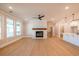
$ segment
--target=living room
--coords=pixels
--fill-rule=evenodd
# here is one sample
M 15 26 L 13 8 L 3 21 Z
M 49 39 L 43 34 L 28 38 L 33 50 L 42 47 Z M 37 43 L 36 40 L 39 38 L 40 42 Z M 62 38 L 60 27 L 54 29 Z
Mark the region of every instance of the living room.
M 41 3 L 0 3 L 0 55 L 3 56 L 66 56 L 64 55 L 69 56 L 76 56 L 74 55 L 78 56 L 79 54 L 79 22 L 78 24 L 79 20 L 79 4 L 77 3 L 66 3 L 68 4 L 62 3 L 45 3 L 47 4 Z

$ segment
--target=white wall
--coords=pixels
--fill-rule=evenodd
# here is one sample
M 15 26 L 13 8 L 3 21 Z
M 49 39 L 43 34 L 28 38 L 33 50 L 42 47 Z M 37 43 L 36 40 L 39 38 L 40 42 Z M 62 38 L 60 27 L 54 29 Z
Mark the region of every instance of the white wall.
M 59 21 L 61 22 L 58 22 L 53 26 L 54 30 L 53 32 L 55 36 L 60 37 L 61 32 L 61 28 L 64 26 L 65 22 L 63 21 Z
M 32 32 L 33 25 L 33 22 L 31 21 L 27 21 L 25 27 L 25 36 L 30 37 L 32 37 L 33 30 Z

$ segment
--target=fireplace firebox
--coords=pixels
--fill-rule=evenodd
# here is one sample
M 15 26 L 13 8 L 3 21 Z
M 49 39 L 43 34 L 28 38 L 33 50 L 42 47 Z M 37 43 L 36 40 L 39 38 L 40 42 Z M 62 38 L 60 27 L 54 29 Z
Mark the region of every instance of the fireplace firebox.
M 36 37 L 43 37 L 43 31 L 36 31 Z

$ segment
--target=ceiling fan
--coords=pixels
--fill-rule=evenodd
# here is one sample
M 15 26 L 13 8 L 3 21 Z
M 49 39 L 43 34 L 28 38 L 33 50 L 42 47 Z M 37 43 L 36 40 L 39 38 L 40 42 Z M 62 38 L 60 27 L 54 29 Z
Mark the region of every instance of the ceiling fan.
M 40 14 L 36 17 L 32 17 L 34 18 L 38 18 L 36 19 L 42 20 L 43 17 L 45 17 L 45 15 L 40 15 Z

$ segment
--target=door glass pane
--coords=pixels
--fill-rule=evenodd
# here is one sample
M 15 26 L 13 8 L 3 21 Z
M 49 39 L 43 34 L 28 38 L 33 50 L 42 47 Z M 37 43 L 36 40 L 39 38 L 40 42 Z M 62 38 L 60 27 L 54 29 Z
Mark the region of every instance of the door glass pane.
M 21 23 L 17 21 L 16 22 L 16 35 L 21 35 Z
M 13 37 L 13 20 L 9 18 L 7 18 L 7 37 Z
M 0 40 L 1 38 L 1 20 L 2 20 L 0 15 Z

